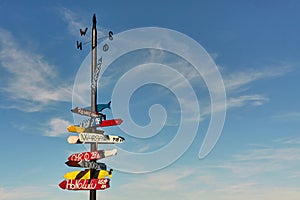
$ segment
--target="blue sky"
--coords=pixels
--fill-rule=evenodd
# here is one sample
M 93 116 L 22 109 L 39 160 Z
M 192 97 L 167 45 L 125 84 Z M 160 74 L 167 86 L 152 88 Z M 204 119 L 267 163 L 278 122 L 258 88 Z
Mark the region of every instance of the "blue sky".
M 2 139 L 0 155 L 2 159 L 0 174 L 0 200 L 27 199 L 88 199 L 88 192 L 63 191 L 58 186 L 65 173 L 76 169 L 69 168 L 64 163 L 71 153 L 85 151 L 88 145 L 71 145 L 67 143 L 67 126 L 74 123 L 73 115 L 70 111 L 73 105 L 72 98 L 73 86 L 81 66 L 90 52 L 88 44 L 81 52 L 76 49 L 76 40 L 82 40 L 79 34 L 79 28 L 90 27 L 92 14 L 96 13 L 99 38 L 112 30 L 116 36 L 113 42 L 117 43 L 117 34 L 134 28 L 149 27 L 158 27 L 171 29 L 185 34 L 203 46 L 213 59 L 219 70 L 225 86 L 227 99 L 226 118 L 221 136 L 212 152 L 202 160 L 197 157 L 210 120 L 209 90 L 205 86 L 203 78 L 194 74 L 189 65 L 176 56 L 159 51 L 139 51 L 127 54 L 112 64 L 103 74 L 100 80 L 98 103 L 106 103 L 112 98 L 112 90 L 117 81 L 129 70 L 137 65 L 154 61 L 171 66 L 187 78 L 196 93 L 201 113 L 197 134 L 191 145 L 178 160 L 162 169 L 149 173 L 128 173 L 121 170 L 115 170 L 110 189 L 98 193 L 98 198 L 105 199 L 190 199 L 223 200 L 252 199 L 277 200 L 285 198 L 290 200 L 299 199 L 300 138 L 299 131 L 300 114 L 298 85 L 300 72 L 299 63 L 299 11 L 300 3 L 296 1 L 193 1 L 186 3 L 179 1 L 127 1 L 105 1 L 101 2 L 87 1 L 9 1 L 1 0 L 0 5 L 0 99 Z M 105 129 L 109 134 L 120 135 L 126 139 L 125 143 L 117 146 L 131 152 L 146 153 L 159 150 L 175 137 L 180 123 L 179 101 L 173 93 L 165 87 L 152 84 L 139 88 L 131 97 L 129 107 L 132 118 L 139 126 L 146 126 L 150 121 L 148 111 L 152 104 L 162 104 L 167 114 L 165 126 L 155 136 L 144 139 L 132 136 L 122 130 L 126 122 L 124 117 L 114 112 L 114 117 L 124 119 L 124 125 Z M 127 160 L 121 153 L 104 161 L 111 167 L 126 166 L 132 170 L 144 164 Z M 90 102 L 83 91 L 89 91 L 87 87 L 82 87 L 83 102 Z M 164 158 L 156 158 L 152 163 L 161 163 Z M 107 117 L 113 117 L 111 110 L 106 110 Z M 114 148 L 111 146 L 99 148 Z

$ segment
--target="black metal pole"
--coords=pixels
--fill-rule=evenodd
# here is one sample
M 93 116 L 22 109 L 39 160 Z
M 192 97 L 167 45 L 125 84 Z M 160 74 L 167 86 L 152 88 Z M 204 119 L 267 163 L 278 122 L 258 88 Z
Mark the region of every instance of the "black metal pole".
M 97 63 L 97 36 L 96 21 L 96 17 L 94 13 L 93 17 L 92 22 L 93 20 L 92 35 L 92 53 L 91 72 L 91 83 L 93 82 L 94 72 L 96 68 Z M 97 96 L 97 83 L 96 83 L 94 88 L 91 88 L 91 110 L 92 112 L 96 112 Z M 96 190 L 90 190 L 90 200 L 96 200 Z M 94 151 L 98 150 L 97 144 L 92 142 L 90 151 Z M 91 173 L 91 178 L 95 171 L 95 170 L 92 170 Z M 91 132 L 96 132 L 96 129 Z

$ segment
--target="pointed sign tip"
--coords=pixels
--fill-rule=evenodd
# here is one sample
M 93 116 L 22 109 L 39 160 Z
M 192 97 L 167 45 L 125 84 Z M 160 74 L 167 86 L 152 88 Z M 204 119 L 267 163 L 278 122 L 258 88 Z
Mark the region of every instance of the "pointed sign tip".
M 67 181 L 65 180 L 63 181 L 59 184 L 59 187 L 62 189 L 66 189 L 66 185 Z

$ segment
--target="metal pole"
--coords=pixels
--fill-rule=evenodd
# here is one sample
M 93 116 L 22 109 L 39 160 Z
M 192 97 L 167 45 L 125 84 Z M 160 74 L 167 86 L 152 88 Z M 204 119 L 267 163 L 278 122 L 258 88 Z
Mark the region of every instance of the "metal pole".
M 96 68 L 97 62 L 97 36 L 96 21 L 96 17 L 94 13 L 92 20 L 93 21 L 92 34 L 92 53 L 91 72 L 91 83 L 93 82 L 94 72 Z M 91 88 L 91 110 L 92 112 L 96 112 L 97 96 L 97 83 L 96 83 L 94 88 L 95 89 Z M 96 200 L 96 190 L 90 190 L 90 200 Z M 91 146 L 91 151 L 96 151 L 98 148 L 96 143 L 92 143 Z M 91 173 L 91 178 L 95 171 L 95 170 L 92 170 Z M 96 132 L 95 130 L 92 131 Z

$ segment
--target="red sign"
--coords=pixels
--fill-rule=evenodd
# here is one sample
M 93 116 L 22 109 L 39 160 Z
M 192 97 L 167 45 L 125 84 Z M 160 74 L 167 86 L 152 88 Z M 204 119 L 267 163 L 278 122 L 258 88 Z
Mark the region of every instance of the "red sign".
M 102 127 L 111 126 L 119 125 L 124 121 L 121 119 L 113 119 L 111 120 L 103 120 L 101 124 L 98 126 Z
M 87 152 L 77 153 L 70 155 L 68 158 L 69 161 L 77 161 L 96 160 L 111 156 L 116 155 L 117 153 L 117 149 L 113 149 L 109 150 L 100 150 L 91 152 Z
M 85 152 L 73 154 L 68 157 L 68 160 L 71 161 L 75 161 L 90 160 L 94 160 L 101 159 L 105 157 L 104 150 L 99 150 L 97 151 L 89 152 Z
M 73 190 L 102 190 L 106 189 L 110 187 L 109 183 L 110 179 L 104 178 L 100 179 L 89 179 L 85 180 L 81 179 L 67 180 L 62 181 L 59 185 L 62 189 Z

